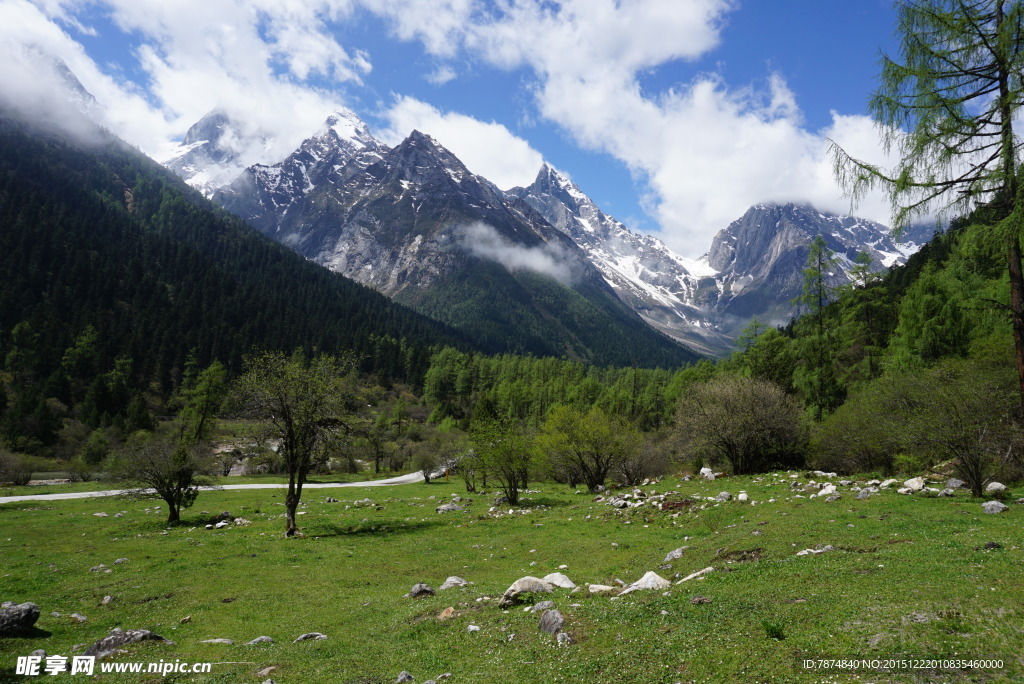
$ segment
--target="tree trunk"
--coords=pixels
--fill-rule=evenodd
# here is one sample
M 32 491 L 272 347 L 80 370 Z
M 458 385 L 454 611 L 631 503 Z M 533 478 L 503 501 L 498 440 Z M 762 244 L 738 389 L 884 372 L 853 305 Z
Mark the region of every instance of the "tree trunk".
M 1012 321 L 1018 376 L 1021 415 L 1024 416 L 1024 272 L 1022 272 L 1020 241 L 1020 236 L 1014 233 L 1009 236 L 1009 276 L 1011 292 L 1010 304 L 1012 313 Z
M 180 507 L 176 505 L 172 502 L 168 502 L 168 524 L 174 524 L 180 522 Z
M 295 536 L 297 532 L 296 519 L 296 514 L 300 499 L 300 492 L 295 486 L 294 481 L 290 481 L 285 503 L 286 513 L 286 528 L 285 537 L 291 537 Z

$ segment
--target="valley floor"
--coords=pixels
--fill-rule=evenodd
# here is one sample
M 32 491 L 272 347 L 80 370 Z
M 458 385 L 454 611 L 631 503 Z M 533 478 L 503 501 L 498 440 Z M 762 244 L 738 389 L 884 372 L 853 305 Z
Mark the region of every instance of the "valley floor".
M 265 489 L 203 492 L 180 526 L 166 528 L 161 502 L 116 498 L 0 503 L 0 600 L 36 602 L 42 612 L 33 634 L 0 640 L 0 681 L 32 680 L 14 675 L 17 658 L 38 649 L 70 658 L 115 628 L 151 630 L 174 642 L 135 644 L 111 662 L 212 662 L 210 674 L 158 676 L 103 674 L 96 681 L 297 682 L 394 682 L 404 670 L 421 683 L 451 672 L 450 682 L 1009 682 L 1024 679 L 1024 588 L 1021 584 L 1020 490 L 1014 493 L 1007 512 L 990 516 L 964 491 L 951 498 L 920 498 L 886 490 L 859 501 L 854 486 L 839 486 L 839 500 L 812 497 L 805 473 L 780 473 L 706 483 L 668 478 L 643 489 L 643 504 L 619 509 L 608 502 L 628 489 L 596 497 L 552 484 L 537 485 L 518 507 L 493 507 L 494 494 L 467 494 L 458 482 L 307 491 L 299 519 L 304 538 L 284 540 L 283 492 Z M 557 572 L 561 571 L 583 589 L 528 595 L 524 604 L 502 609 L 497 600 L 515 579 Z M 592 595 L 585 586 L 630 584 L 651 570 L 672 583 L 668 588 L 622 596 Z M 565 618 L 566 646 L 537 628 L 541 614 L 524 609 L 550 599 Z M 245 521 L 216 531 L 204 528 L 222 510 Z M 668 511 L 651 505 L 664 494 L 691 503 Z M 437 591 L 420 600 L 404 596 L 420 581 Z M 458 496 L 463 510 L 438 514 L 434 509 Z M 463 577 L 469 585 L 439 590 L 449 576 Z M 680 579 L 709 566 L 715 571 L 681 584 Z M 293 643 L 296 637 L 313 631 L 327 638 Z M 965 670 L 962 660 L 996 660 Z M 258 636 L 270 636 L 275 643 L 244 645 Z M 878 671 L 871 661 L 887 661 L 896 668 Z M 729 491 L 731 501 L 708 500 Z M 234 644 L 202 642 L 229 638 Z

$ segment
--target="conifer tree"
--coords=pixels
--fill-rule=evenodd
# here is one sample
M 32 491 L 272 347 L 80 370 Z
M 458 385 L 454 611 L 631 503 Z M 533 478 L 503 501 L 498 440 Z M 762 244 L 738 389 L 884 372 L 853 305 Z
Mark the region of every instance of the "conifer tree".
M 887 151 L 895 150 L 899 160 L 890 171 L 852 157 L 834 143 L 832 148 L 837 176 L 856 202 L 871 187 L 882 187 L 892 203 L 894 230 L 901 231 L 914 218 L 935 209 L 964 213 L 983 205 L 991 223 L 1005 241 L 1010 285 L 1009 313 L 1012 318 L 1021 406 L 1024 410 L 1024 274 L 1021 263 L 1021 234 L 1024 229 L 1024 210 L 1018 197 L 1021 142 L 1014 127 L 1024 105 L 1024 3 L 1019 0 L 898 0 L 897 4 L 901 58 L 883 57 L 880 84 L 871 101 L 870 111 L 881 131 Z

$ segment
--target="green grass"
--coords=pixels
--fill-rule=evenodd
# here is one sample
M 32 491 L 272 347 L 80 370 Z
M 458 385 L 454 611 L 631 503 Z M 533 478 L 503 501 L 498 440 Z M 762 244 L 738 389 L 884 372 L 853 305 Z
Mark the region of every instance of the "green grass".
M 528 515 L 489 515 L 491 496 L 474 495 L 468 512 L 437 515 L 433 508 L 452 494 L 467 495 L 457 483 L 306 491 L 302 539 L 283 539 L 283 494 L 272 490 L 204 492 L 180 526 L 167 530 L 162 515 L 143 510 L 156 502 L 104 499 L 0 505 L 0 600 L 35 601 L 43 611 L 38 626 L 48 637 L 0 640 L 0 673 L 12 673 L 16 657 L 42 647 L 50 654 L 70 655 L 75 644 L 90 644 L 114 627 L 152 629 L 177 644 L 137 646 L 119 660 L 218 661 L 210 676 L 154 678 L 147 681 L 257 682 L 256 671 L 276 664 L 272 679 L 283 682 L 393 682 L 404 669 L 421 682 L 451 671 L 451 682 L 969 682 L 1020 681 L 1023 676 L 1021 506 L 1000 515 L 983 515 L 978 500 L 911 498 L 889 491 L 860 502 L 847 492 L 838 502 L 792 498 L 787 483 L 769 476 L 702 483 L 667 480 L 649 489 L 695 497 L 745 489 L 756 505 L 734 501 L 676 516 L 644 507 L 621 512 L 557 485 L 545 484 L 523 502 Z M 663 592 L 638 592 L 616 600 L 557 589 L 553 598 L 575 643 L 562 647 L 536 627 L 540 615 L 498 608 L 495 599 L 519 576 L 553 573 L 562 563 L 576 584 L 632 582 L 651 569 L 668 579 L 712 565 L 719 571 Z M 798 665 L 803 658 L 998 657 L 1005 661 L 1000 671 L 807 672 Z M 419 600 L 402 598 L 415 582 L 438 586 L 451 574 L 475 583 Z M 252 526 L 206 531 L 209 515 L 224 510 L 252 521 Z M 685 544 L 690 547 L 669 569 L 660 569 L 665 553 Z M 831 543 L 837 550 L 816 556 L 795 556 L 797 550 Z M 329 635 L 325 641 L 291 643 L 296 636 L 313 630 Z M 51 611 L 88 615 L 86 624 L 49 616 Z M 271 646 L 247 647 L 243 643 L 263 634 L 276 639 Z M 235 646 L 199 644 L 207 638 L 233 638 Z M 367 496 L 382 507 L 350 507 Z M 449 605 L 456 615 L 445 622 L 435 619 Z M 107 675 L 100 681 L 142 681 Z M 989 540 L 1002 544 L 1002 549 L 984 550 Z M 104 563 L 112 573 L 89 572 Z M 699 594 L 711 602 L 690 603 Z

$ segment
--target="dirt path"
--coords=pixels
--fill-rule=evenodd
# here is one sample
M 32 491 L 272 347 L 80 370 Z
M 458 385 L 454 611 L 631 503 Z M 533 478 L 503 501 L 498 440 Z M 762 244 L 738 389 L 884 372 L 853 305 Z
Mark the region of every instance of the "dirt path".
M 0 498 L 0 504 L 27 501 L 47 501 L 116 496 L 125 494 L 132 490 L 119 489 L 87 492 L 10 496 Z M 305 483 L 302 489 L 319 489 L 353 487 L 373 487 L 406 484 L 411 484 L 422 481 L 423 477 L 419 472 L 385 479 L 359 482 L 341 483 Z M 271 489 L 286 489 L 288 484 L 229 484 L 213 487 L 202 487 L 201 491 L 220 490 Z

